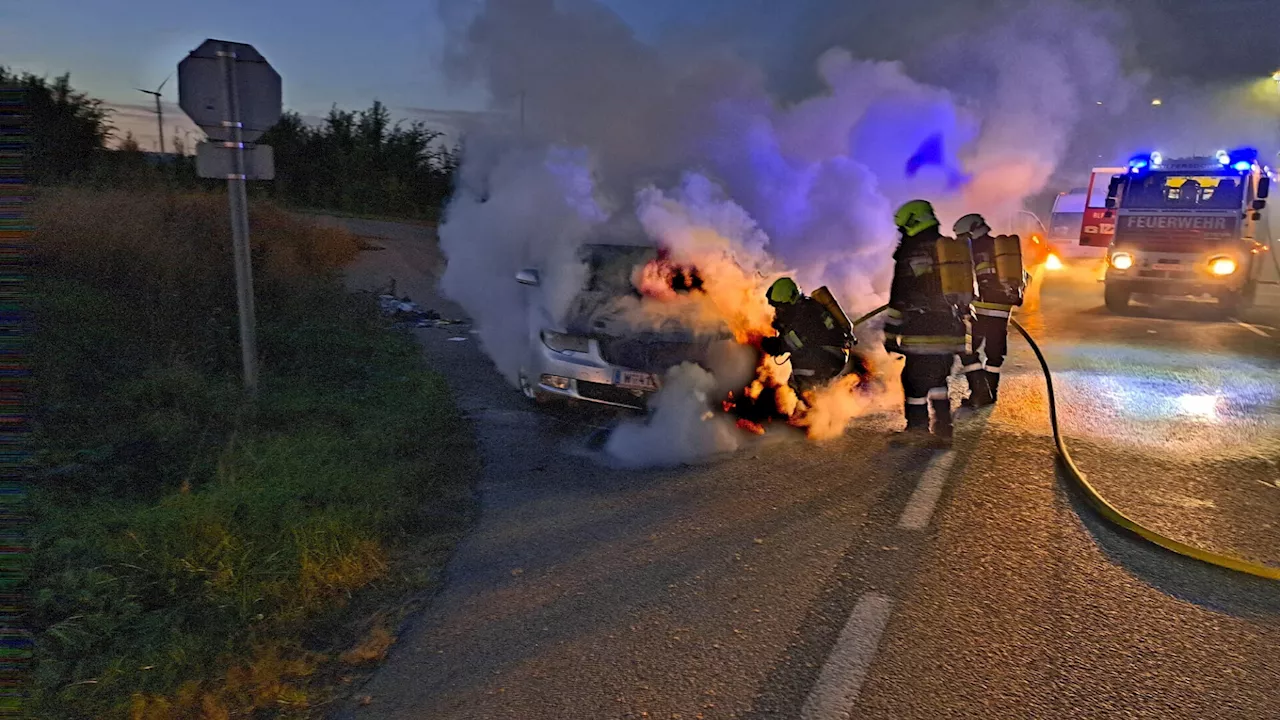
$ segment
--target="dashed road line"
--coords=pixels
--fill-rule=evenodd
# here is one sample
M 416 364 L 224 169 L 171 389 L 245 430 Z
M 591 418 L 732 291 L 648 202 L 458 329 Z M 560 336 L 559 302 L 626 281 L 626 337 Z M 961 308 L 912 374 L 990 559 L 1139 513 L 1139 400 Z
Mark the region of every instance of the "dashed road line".
M 946 478 L 955 460 L 955 452 L 949 450 L 934 457 L 924 471 L 918 485 L 908 501 L 905 509 L 897 524 L 900 529 L 919 530 L 927 527 L 942 492 Z
M 892 600 L 884 595 L 872 592 L 862 596 L 854 608 L 835 645 L 823 666 L 818 679 L 801 709 L 801 720 L 844 720 L 849 717 L 876 653 L 880 640 L 891 614 Z
M 1271 335 L 1259 327 L 1243 322 L 1237 318 L 1231 317 L 1229 319 L 1238 325 L 1254 333 L 1263 337 L 1271 337 Z

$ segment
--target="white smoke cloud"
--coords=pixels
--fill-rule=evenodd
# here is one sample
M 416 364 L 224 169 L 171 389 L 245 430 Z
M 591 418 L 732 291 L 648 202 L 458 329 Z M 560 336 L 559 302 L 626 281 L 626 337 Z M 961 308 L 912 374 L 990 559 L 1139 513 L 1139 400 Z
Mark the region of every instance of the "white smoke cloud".
M 996 226 L 1048 183 L 1066 152 L 1085 107 L 1097 96 L 1122 107 L 1134 91 L 1107 39 L 1113 19 L 1066 0 L 1027 0 L 1018 12 L 990 17 L 978 35 L 968 31 L 915 43 L 903 62 L 859 59 L 848 49 L 830 48 L 816 63 L 822 91 L 796 102 L 782 103 L 766 86 L 765 73 L 718 44 L 654 47 L 638 41 L 616 16 L 593 0 L 438 0 L 457 40 L 447 57 L 458 80 L 484 82 L 498 107 L 510 110 L 515 97 L 525 100 L 524 126 L 501 132 L 479 132 L 467 138 L 461 185 L 441 227 L 442 248 L 449 260 L 442 287 L 475 317 L 487 353 L 512 381 L 542 322 L 556 320 L 581 280 L 580 269 L 544 279 L 539 306 L 512 278 L 524 266 L 551 272 L 571 264 L 572 250 L 612 218 L 636 220 L 641 233 L 704 265 L 721 263 L 706 274 L 712 311 L 730 326 L 768 327 L 762 291 L 777 274 L 789 272 L 809 291 L 825 283 L 853 318 L 887 300 L 895 235 L 891 220 L 896 205 L 920 195 L 934 201 L 945 227 L 966 212 L 985 212 Z M 701 407 L 697 401 L 671 399 L 673 391 L 695 396 L 717 381 L 687 369 L 673 375 L 645 429 L 627 430 L 611 448 L 624 453 L 629 440 L 665 430 L 670 441 L 689 431 L 713 451 L 727 446 L 719 431 L 700 433 L 674 410 Z M 817 422 L 828 435 L 870 404 L 856 398 Z M 677 302 L 657 312 L 677 312 Z
M 463 306 L 474 321 L 484 347 L 503 376 L 515 385 L 541 328 L 554 328 L 569 306 L 585 275 L 585 266 L 576 259 L 576 251 L 590 231 L 608 215 L 595 196 L 586 151 L 554 148 L 514 149 L 497 157 L 486 182 L 495 189 L 486 202 L 452 202 L 439 231 L 440 245 L 449 263 L 440 284 L 443 292 Z M 541 273 L 541 286 L 534 290 L 515 283 L 516 274 L 530 266 Z
M 692 462 L 739 449 L 745 440 L 732 419 L 711 410 L 720 395 L 714 395 L 718 387 L 717 379 L 710 371 L 691 363 L 684 363 L 668 371 L 664 380 L 664 387 L 651 401 L 651 413 L 646 420 L 622 423 L 612 432 L 605 445 L 605 451 L 620 462 L 634 466 L 668 466 Z

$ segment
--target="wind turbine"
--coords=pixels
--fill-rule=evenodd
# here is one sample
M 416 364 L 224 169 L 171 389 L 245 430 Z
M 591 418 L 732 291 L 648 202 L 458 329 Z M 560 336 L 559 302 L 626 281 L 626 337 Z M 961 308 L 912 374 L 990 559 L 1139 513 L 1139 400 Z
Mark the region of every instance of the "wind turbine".
M 159 141 L 159 150 L 162 155 L 165 153 L 164 142 L 164 137 L 163 114 L 161 102 L 161 91 L 164 86 L 172 76 L 172 72 L 171 75 L 165 79 L 155 91 L 136 89 L 140 92 L 154 96 L 156 104 L 156 112 L 158 119 Z

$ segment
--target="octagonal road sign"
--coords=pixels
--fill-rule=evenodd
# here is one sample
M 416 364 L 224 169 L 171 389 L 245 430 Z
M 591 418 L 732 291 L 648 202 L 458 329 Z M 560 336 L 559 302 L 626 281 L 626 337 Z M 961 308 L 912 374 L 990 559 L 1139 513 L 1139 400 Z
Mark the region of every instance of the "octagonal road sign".
M 179 106 L 212 140 L 233 141 L 233 131 L 223 123 L 231 121 L 231 109 L 227 105 L 225 87 L 227 81 L 219 51 L 228 51 L 234 54 L 235 91 L 239 107 L 239 120 L 242 124 L 242 142 L 253 142 L 278 121 L 282 113 L 282 91 L 280 75 L 253 46 L 243 43 L 208 39 L 178 64 Z

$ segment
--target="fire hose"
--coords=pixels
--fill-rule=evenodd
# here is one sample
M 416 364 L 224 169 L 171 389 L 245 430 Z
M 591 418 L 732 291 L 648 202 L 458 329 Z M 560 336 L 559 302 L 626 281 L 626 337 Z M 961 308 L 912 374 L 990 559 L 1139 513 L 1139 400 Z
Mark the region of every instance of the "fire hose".
M 1212 565 L 1273 580 L 1280 580 L 1280 567 L 1271 566 L 1196 547 L 1167 536 L 1149 528 L 1132 519 L 1110 503 L 1089 483 L 1085 474 L 1076 464 L 1060 431 L 1055 394 L 1051 370 L 1037 343 L 1016 319 L 1010 318 L 1010 322 L 1026 341 L 1035 355 L 1043 372 L 1047 388 L 1049 418 L 1058 458 L 1068 478 L 1073 481 L 1096 512 L 1113 525 L 1171 552 Z M 853 324 L 857 326 L 888 308 L 886 304 L 866 314 Z

